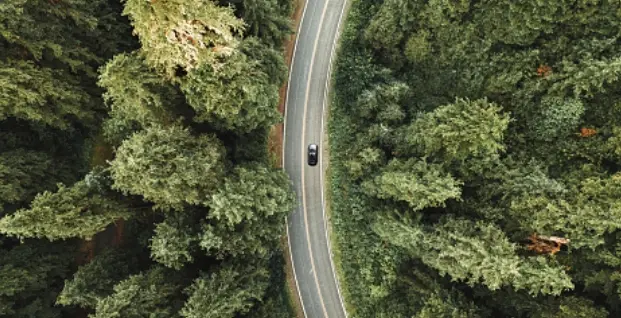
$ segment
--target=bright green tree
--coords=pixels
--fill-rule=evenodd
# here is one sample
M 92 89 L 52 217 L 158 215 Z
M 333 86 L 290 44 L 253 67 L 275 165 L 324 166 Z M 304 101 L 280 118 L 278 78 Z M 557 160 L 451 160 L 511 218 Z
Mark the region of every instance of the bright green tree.
M 204 231 L 199 245 L 210 254 L 214 254 L 221 257 L 225 255 L 266 255 L 275 245 L 283 233 L 285 218 L 294 206 L 295 197 L 291 189 L 290 182 L 286 174 L 280 170 L 267 168 L 257 164 L 236 167 L 233 175 L 226 179 L 223 187 L 213 195 L 208 216 L 210 223 L 204 225 Z
M 104 230 L 108 225 L 119 219 L 129 218 L 130 214 L 127 206 L 89 186 L 86 181 L 80 181 L 69 187 L 59 184 L 56 193 L 47 191 L 36 196 L 31 205 L 30 209 L 21 209 L 11 215 L 6 216 L 0 220 L 0 232 L 6 235 L 22 238 L 46 238 L 50 240 L 73 238 L 89 239 L 97 233 Z
M 365 182 L 363 188 L 367 194 L 383 199 L 392 199 L 398 201 L 405 201 L 415 211 L 423 209 L 427 207 L 437 207 L 444 206 L 447 199 L 459 199 L 461 194 L 460 188 L 463 183 L 455 179 L 449 174 L 443 171 L 441 166 L 434 164 L 430 164 L 423 160 L 417 159 L 411 159 L 406 162 L 394 159 L 386 167 L 381 170 L 380 174 L 373 179 Z
M 271 84 L 271 80 L 265 72 L 261 70 L 260 63 L 250 59 L 244 53 L 236 53 L 228 58 L 224 64 L 218 67 L 206 64 L 190 73 L 180 88 L 185 92 L 188 103 L 196 110 L 196 121 L 209 123 L 221 130 L 233 130 L 243 133 L 252 131 L 260 127 L 267 127 L 277 122 L 280 118 L 277 108 L 279 97 L 278 93 L 279 85 Z
M 146 199 L 156 203 L 158 207 L 164 209 L 173 208 L 182 209 L 184 204 L 204 205 L 208 203 L 210 194 L 217 189 L 224 172 L 224 148 L 222 144 L 215 136 L 209 135 L 192 136 L 188 129 L 175 126 L 165 128 L 158 126 L 153 126 L 126 139 L 117 150 L 115 160 L 111 162 L 111 174 L 114 181 L 113 188 L 120 190 L 127 194 L 141 195 Z
M 202 274 L 186 291 L 189 297 L 180 313 L 182 317 L 189 318 L 201 318 L 205 317 L 222 318 L 228 318 L 248 312 L 256 302 L 261 300 L 268 285 L 269 272 L 264 268 L 251 262 L 241 265 L 237 265 L 225 264 L 214 272 Z
M 179 270 L 187 263 L 191 263 L 194 259 L 192 255 L 193 250 L 198 240 L 198 236 L 196 232 L 192 227 L 188 218 L 181 215 L 176 215 L 167 215 L 164 221 L 156 225 L 154 235 L 151 239 L 150 250 L 151 248 L 151 258 L 167 267 Z M 186 214 L 188 211 L 184 211 Z
M 102 68 L 98 84 L 106 90 L 103 96 L 111 111 L 112 116 L 121 118 L 125 120 L 134 120 L 145 126 L 155 123 L 165 123 L 174 120 L 171 111 L 175 105 L 175 98 L 178 94 L 173 87 L 160 76 L 151 70 L 146 64 L 143 57 L 137 51 L 130 54 L 118 54 Z
M 219 58 L 225 57 L 233 53 L 238 42 L 238 34 L 244 29 L 243 21 L 235 17 L 231 8 L 217 6 L 215 2 L 207 0 L 171 1 L 154 1 L 126 0 L 123 14 L 129 16 L 135 32 L 139 37 L 147 63 L 164 73 L 169 78 L 175 77 L 178 70 L 187 72 L 203 65 L 211 65 L 217 62 Z
M 295 200 L 288 176 L 279 169 L 272 169 L 259 164 L 236 166 L 232 176 L 226 179 L 223 186 L 212 197 L 208 218 L 215 220 L 228 226 L 232 226 L 245 222 L 256 222 L 268 217 L 288 214 L 292 208 Z
M 621 178 L 617 175 L 607 178 L 589 178 L 581 181 L 578 186 L 568 191 L 566 195 L 558 197 L 551 197 L 546 195 L 530 196 L 525 195 L 512 198 L 509 211 L 512 215 L 521 225 L 523 229 L 539 233 L 561 235 L 571 240 L 570 246 L 573 248 L 588 247 L 592 248 L 605 243 L 606 233 L 612 233 L 621 228 L 621 202 L 617 199 L 621 193 Z
M 459 161 L 471 157 L 490 157 L 506 149 L 502 143 L 504 133 L 509 123 L 508 115 L 502 114 L 499 106 L 484 99 L 472 101 L 465 99 L 457 99 L 453 104 L 445 105 L 438 108 L 431 113 L 427 113 L 416 119 L 411 125 L 406 138 L 407 144 L 416 147 L 424 155 L 440 155 L 447 161 L 455 160 Z

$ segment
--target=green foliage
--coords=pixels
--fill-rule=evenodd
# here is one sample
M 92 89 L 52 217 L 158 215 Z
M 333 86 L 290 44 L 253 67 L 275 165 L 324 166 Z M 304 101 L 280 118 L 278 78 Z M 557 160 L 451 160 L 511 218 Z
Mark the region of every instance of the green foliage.
M 270 83 L 280 87 L 287 78 L 287 74 L 288 70 L 282 53 L 276 49 L 263 44 L 257 37 L 246 37 L 241 43 L 239 48 L 241 52 L 245 54 L 249 59 L 258 63 L 256 66 L 267 75 Z
M 544 312 L 535 316 L 537 318 L 582 318 L 586 317 L 599 318 L 604 318 L 609 317 L 609 313 L 605 309 L 597 307 L 594 305 L 593 301 L 583 298 L 574 296 L 570 296 L 561 299 L 558 307 L 548 312 Z
M 269 169 L 257 163 L 245 166 L 239 166 L 234 169 L 234 174 L 225 180 L 224 185 L 212 198 L 208 219 L 212 221 L 204 226 L 204 231 L 201 238 L 200 245 L 209 254 L 213 254 L 219 257 L 226 255 L 253 255 L 264 256 L 276 245 L 284 230 L 285 218 L 294 206 L 295 196 L 291 189 L 290 182 L 286 174 L 279 169 Z
M 358 99 L 357 106 L 358 115 L 365 120 L 373 119 L 380 123 L 385 125 L 398 124 L 404 119 L 406 114 L 402 109 L 401 105 L 407 96 L 409 88 L 407 84 L 400 82 L 396 82 L 388 84 L 376 86 L 373 90 L 363 92 Z
M 65 280 L 65 284 L 62 292 L 58 295 L 57 304 L 68 306 L 72 305 L 84 308 L 95 308 L 98 302 L 113 293 L 113 288 L 116 283 L 125 278 L 131 273 L 136 271 L 137 259 L 130 251 L 125 251 L 110 249 L 106 249 L 98 255 L 89 263 L 78 268 L 71 280 Z
M 234 173 L 232 177 L 225 179 L 224 185 L 213 195 L 210 204 L 209 218 L 230 227 L 245 222 L 256 222 L 269 217 L 288 214 L 293 207 L 295 197 L 291 189 L 288 176 L 279 169 L 271 169 L 259 164 L 254 164 L 245 166 L 239 166 L 234 169 Z
M 149 69 L 142 56 L 135 52 L 130 54 L 118 54 L 102 68 L 98 84 L 105 89 L 104 99 L 111 109 L 111 115 L 120 118 L 125 121 L 133 120 L 147 126 L 153 123 L 173 121 L 171 110 L 174 105 L 174 100 L 177 94 L 174 88 L 165 82 L 163 78 Z
M 134 29 L 134 33 L 138 35 L 148 64 L 162 72 L 169 78 L 174 78 L 178 69 L 187 72 L 204 65 L 216 64 L 219 58 L 226 57 L 233 53 L 238 42 L 237 35 L 244 30 L 243 21 L 236 18 L 231 8 L 217 6 L 215 2 L 208 0 L 192 0 L 183 2 L 126 0 L 123 14 L 130 17 Z
M 438 295 L 434 294 L 426 300 L 422 308 L 414 318 L 473 318 L 480 317 L 474 308 L 460 308 L 458 304 L 453 303 L 454 300 L 450 299 L 443 299 Z
M 158 126 L 154 126 L 135 134 L 121 144 L 117 151 L 115 160 L 111 162 L 111 173 L 114 180 L 113 188 L 120 190 L 127 194 L 141 195 L 146 199 L 156 203 L 158 208 L 167 209 L 182 209 L 184 204 L 204 205 L 208 203 L 210 194 L 217 188 L 224 172 L 224 148 L 219 140 L 210 135 L 191 136 L 190 130 L 176 126 L 165 128 Z
M 510 211 L 514 218 L 520 222 L 523 228 L 540 233 L 558 234 L 572 240 L 570 246 L 574 248 L 587 247 L 593 248 L 605 243 L 605 234 L 613 232 L 621 228 L 621 203 L 618 199 L 621 189 L 621 179 L 616 175 L 606 179 L 596 178 L 589 178 L 584 180 L 564 198 L 551 198 L 543 195 L 534 197 L 524 196 L 515 197 L 511 202 Z
M 521 258 L 516 253 L 517 247 L 509 241 L 501 229 L 496 226 L 482 222 L 474 222 L 464 219 L 446 218 L 429 232 L 416 225 L 409 225 L 396 220 L 384 219 L 374 225 L 376 232 L 384 239 L 396 245 L 407 249 L 412 256 L 420 258 L 422 262 L 435 269 L 442 275 L 449 275 L 453 281 L 463 281 L 472 286 L 478 283 L 485 285 L 491 290 L 496 290 L 504 286 L 512 286 L 516 289 L 526 289 L 531 295 L 544 294 L 558 295 L 565 290 L 573 289 L 573 284 L 570 277 L 559 267 L 549 265 L 542 257 L 528 258 Z
M 65 71 L 38 67 L 35 63 L 22 61 L 14 61 L 10 62 L 0 61 L 0 120 L 13 117 L 44 124 L 63 129 L 68 129 L 74 121 L 79 121 L 92 126 L 95 117 L 94 110 L 98 107 L 96 100 L 80 87 L 78 78 Z
M 588 317 L 619 316 L 621 306 L 621 277 L 618 273 L 617 175 L 619 168 L 620 89 L 615 85 L 619 78 L 619 9 L 617 3 L 587 0 L 575 2 L 551 1 L 417 1 L 387 0 L 378 2 L 354 1 L 344 30 L 333 81 L 335 85 L 330 121 L 331 171 L 331 215 L 343 277 L 340 277 L 345 298 L 356 317 L 493 317 Z M 448 175 L 460 181 L 459 192 L 444 205 L 426 206 L 426 200 L 442 191 L 430 191 L 430 195 L 417 196 L 405 191 L 419 179 L 403 173 L 398 179 L 390 167 L 398 163 L 422 161 L 442 172 L 429 179 L 438 182 Z M 542 239 L 550 248 L 529 250 L 528 235 L 535 234 L 571 239 L 559 247 Z M 387 221 L 382 215 L 391 208 L 415 222 Z M 384 97 L 394 83 L 402 83 L 402 93 Z M 389 190 L 381 197 L 380 179 Z M 410 273 L 432 272 L 427 279 Z M 420 202 L 420 211 L 410 211 Z
M 441 155 L 445 161 L 466 159 L 470 157 L 486 157 L 493 156 L 506 149 L 502 143 L 504 131 L 508 128 L 509 118 L 506 114 L 500 114 L 501 108 L 495 104 L 484 99 L 473 101 L 458 98 L 453 104 L 442 106 L 430 113 L 425 114 L 416 119 L 410 126 L 406 140 L 408 144 L 419 149 L 420 153 L 424 155 Z
M 61 184 L 58 185 L 58 191 L 54 193 L 47 191 L 39 195 L 32 201 L 30 209 L 21 209 L 11 215 L 6 216 L 0 220 L 0 233 L 21 238 L 44 237 L 50 240 L 77 238 L 89 239 L 94 235 L 116 220 L 128 218 L 130 214 L 127 207 L 113 198 L 107 197 L 90 186 L 84 181 L 80 181 L 69 188 Z
M 174 274 L 160 267 L 153 267 L 147 271 L 130 277 L 115 285 L 113 293 L 97 302 L 95 313 L 88 316 L 92 318 L 113 318 L 117 317 L 138 318 L 148 317 L 151 318 L 167 318 L 177 317 L 177 312 L 180 306 L 178 299 L 181 292 L 181 286 L 179 281 Z
M 583 103 L 577 99 L 565 99 L 557 97 L 547 97 L 542 100 L 541 105 L 541 112 L 533 124 L 532 132 L 535 138 L 546 141 L 550 141 L 559 137 L 567 137 L 571 132 L 575 132 L 582 115 L 585 111 Z
M 195 110 L 197 114 L 195 120 L 201 122 L 208 122 L 218 129 L 223 130 L 232 130 L 243 133 L 251 131 L 261 127 L 267 127 L 277 122 L 280 118 L 277 108 L 279 95 L 278 90 L 281 83 L 273 84 L 267 73 L 261 69 L 261 64 L 256 61 L 250 60 L 244 53 L 237 53 L 229 57 L 225 63 L 216 68 L 212 65 L 205 65 L 191 72 L 183 83 L 181 87 L 185 94 L 188 102 Z
M 381 199 L 390 199 L 407 202 L 412 210 L 417 211 L 429 207 L 435 207 L 444 206 L 447 199 L 459 199 L 461 194 L 460 187 L 463 183 L 451 177 L 450 174 L 445 173 L 439 165 L 429 164 L 426 161 L 414 159 L 406 161 L 393 160 L 383 169 L 379 175 L 372 180 L 364 183 L 363 187 L 367 194 L 375 196 Z
M 189 318 L 213 317 L 216 318 L 227 318 L 248 312 L 255 302 L 261 300 L 268 284 L 268 271 L 260 265 L 256 265 L 251 262 L 243 265 L 235 265 L 225 264 L 216 271 L 202 274 L 186 291 L 189 296 L 188 300 L 180 313 L 182 317 Z
M 292 22 L 289 17 L 291 6 L 284 5 L 277 0 L 269 0 L 265 1 L 253 0 L 241 0 L 242 6 L 241 13 L 241 17 L 247 26 L 247 34 L 255 36 L 259 38 L 264 42 L 274 47 L 280 47 L 285 37 L 292 32 L 291 27 Z
M 155 228 L 155 233 L 151 240 L 151 257 L 156 261 L 170 268 L 179 270 L 183 267 L 185 263 L 191 263 L 193 259 L 192 253 L 193 245 L 198 239 L 190 224 L 188 219 L 181 216 L 174 215 L 170 215 L 162 222 L 157 224 Z
M 58 286 L 62 284 L 62 280 L 68 276 L 70 271 L 70 266 L 74 256 L 71 247 L 63 243 L 52 243 L 40 241 L 26 241 L 26 243 L 3 251 L 0 255 L 0 316 L 5 317 L 25 318 L 30 317 L 54 318 L 63 316 L 61 308 L 54 307 L 55 300 L 59 290 Z
M 44 152 L 30 151 L 23 149 L 19 149 L 0 153 L 0 211 L 2 204 L 26 202 L 34 197 L 39 189 L 45 188 L 46 174 L 52 166 L 52 159 Z

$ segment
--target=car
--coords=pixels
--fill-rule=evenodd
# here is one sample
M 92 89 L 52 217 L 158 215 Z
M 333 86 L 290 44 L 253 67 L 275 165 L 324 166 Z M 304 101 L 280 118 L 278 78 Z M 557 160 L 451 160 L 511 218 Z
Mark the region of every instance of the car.
M 315 144 L 310 144 L 308 147 L 308 165 L 313 166 L 314 166 L 317 164 L 318 160 L 318 146 Z

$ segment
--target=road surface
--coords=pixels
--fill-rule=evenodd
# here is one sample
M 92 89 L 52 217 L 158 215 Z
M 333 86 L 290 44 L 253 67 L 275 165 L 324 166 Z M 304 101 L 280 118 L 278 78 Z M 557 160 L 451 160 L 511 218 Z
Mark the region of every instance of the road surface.
M 322 145 L 324 124 L 324 110 L 333 50 L 344 11 L 346 0 L 307 0 L 305 6 L 297 35 L 287 92 L 285 119 L 283 157 L 285 169 L 291 177 L 298 199 L 298 206 L 288 218 L 287 230 L 296 283 L 305 316 L 309 318 L 347 318 L 341 298 L 330 252 L 324 208 L 323 167 Z M 320 146 L 319 165 L 312 167 L 307 165 L 307 146 L 312 143 Z

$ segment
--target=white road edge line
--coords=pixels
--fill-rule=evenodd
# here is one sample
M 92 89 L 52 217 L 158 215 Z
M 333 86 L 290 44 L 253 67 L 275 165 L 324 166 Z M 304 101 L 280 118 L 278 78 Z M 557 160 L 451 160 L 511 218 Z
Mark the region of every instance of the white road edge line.
M 288 76 L 286 93 L 285 96 L 285 110 L 283 122 L 283 138 L 281 158 L 282 162 L 282 169 L 285 170 L 286 131 L 287 117 L 287 103 L 289 99 L 289 94 L 294 60 L 295 62 L 295 57 L 299 40 L 299 36 L 303 25 L 304 19 L 308 5 L 308 0 L 305 0 L 302 14 L 301 19 L 296 32 L 296 38 L 292 55 L 290 67 Z M 288 215 L 285 219 L 285 225 L 288 243 L 290 260 L 292 265 L 293 273 L 299 300 L 305 317 L 308 317 L 302 298 L 298 280 L 295 267 L 295 263 L 293 259 L 293 252 L 291 248 L 291 241 L 288 228 Z
M 329 318 L 321 290 L 321 285 L 318 278 L 313 253 L 312 243 L 310 237 L 308 217 L 308 212 L 306 206 L 305 175 L 305 164 L 306 142 L 302 142 L 300 150 L 301 150 L 302 169 L 301 170 L 302 192 L 302 202 L 305 225 L 304 223 L 309 254 L 314 279 L 322 310 L 325 318 Z M 309 98 L 312 81 L 313 68 L 315 61 L 316 54 L 329 2 L 329 0 L 325 0 L 324 6 L 320 18 L 316 37 L 314 43 L 307 75 L 305 96 L 304 101 L 302 127 L 302 140 L 306 140 L 306 122 Z M 320 191 L 322 186 L 320 182 Z
M 326 241 L 330 259 L 330 262 L 334 278 L 337 287 L 337 291 L 342 309 L 345 316 L 347 318 L 348 316 L 341 292 L 341 287 L 335 268 L 329 234 L 331 228 L 326 215 L 326 211 L 324 193 L 324 177 L 323 160 L 320 160 L 320 175 L 321 197 L 325 231 Z M 321 130 L 321 137 L 322 153 L 323 153 L 324 138 L 325 132 L 324 127 L 325 111 L 326 105 L 329 100 L 329 91 L 331 80 L 331 74 L 334 54 L 336 50 L 338 41 L 340 34 L 340 29 L 347 3 L 347 0 L 344 0 L 336 30 L 335 37 L 334 37 L 330 55 L 328 69 L 328 75 L 326 79 L 323 104 L 322 105 Z

